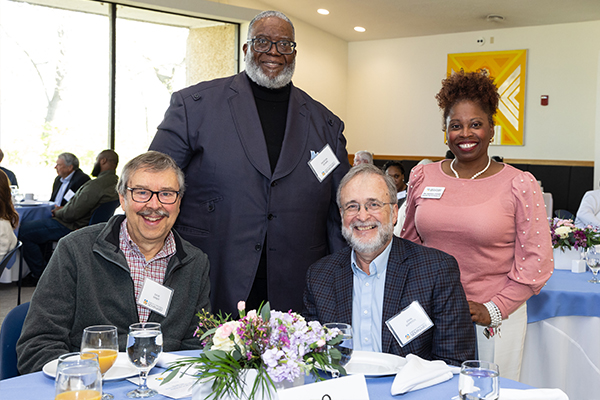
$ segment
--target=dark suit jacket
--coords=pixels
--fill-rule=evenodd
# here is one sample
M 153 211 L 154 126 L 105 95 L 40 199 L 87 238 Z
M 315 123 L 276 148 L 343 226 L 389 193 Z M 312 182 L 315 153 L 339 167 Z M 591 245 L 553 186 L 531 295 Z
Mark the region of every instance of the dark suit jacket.
M 4 171 L 9 179 L 10 185 L 17 186 L 18 188 L 18 183 L 17 179 L 15 175 L 12 171 L 0 166 L 0 170 Z
M 387 267 L 385 286 L 382 322 L 382 351 L 402 356 L 412 353 L 429 360 L 439 359 L 454 365 L 459 365 L 464 361 L 475 357 L 475 332 L 465 294 L 460 281 L 460 274 L 457 262 L 453 257 L 441 251 L 415 244 L 409 241 L 394 237 Z M 352 308 L 353 274 L 351 267 L 351 249 L 348 247 L 319 261 L 309 268 L 304 296 L 304 316 L 310 320 L 317 320 L 322 323 L 335 322 L 352 324 Z M 426 331 L 401 348 L 384 322 L 411 304 L 414 300 L 418 301 L 434 323 L 433 327 Z
M 339 182 L 349 169 L 342 121 L 321 104 L 296 87 L 291 88 L 284 140 L 276 169 L 271 173 L 265 139 L 247 74 L 243 72 L 235 76 L 201 83 L 173 94 L 170 106 L 149 149 L 171 155 L 186 174 L 186 190 L 175 227 L 184 238 L 207 253 L 211 266 L 211 299 L 213 311 L 237 312 L 236 303 L 247 298 L 257 270 L 263 246 L 267 246 L 268 294 L 272 309 L 301 311 L 305 275 L 309 266 L 324 256 L 345 246 L 340 230 L 340 216 L 334 200 Z M 311 158 L 311 151 L 319 152 L 328 143 L 341 163 L 323 182 L 319 182 L 307 163 Z
M 80 169 L 76 169 L 74 173 L 65 192 L 65 195 L 69 190 L 69 189 L 75 192 L 86 182 L 92 179 Z M 62 184 L 59 176 L 57 176 L 54 181 L 53 186 L 52 193 L 50 201 L 54 201 L 59 190 Z M 63 206 L 67 204 L 67 201 L 63 198 L 60 206 Z

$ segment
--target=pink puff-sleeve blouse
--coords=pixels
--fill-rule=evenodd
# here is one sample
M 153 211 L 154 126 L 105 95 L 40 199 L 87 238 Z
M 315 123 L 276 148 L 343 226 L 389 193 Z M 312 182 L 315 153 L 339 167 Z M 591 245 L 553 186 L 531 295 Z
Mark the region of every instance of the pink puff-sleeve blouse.
M 401 236 L 411 241 L 444 251 L 457 259 L 461 273 L 461 281 L 468 299 L 482 304 L 491 300 L 497 305 L 505 319 L 531 296 L 538 293 L 552 274 L 554 267 L 550 231 L 542 194 L 535 178 L 531 174 L 506 165 L 495 175 L 475 180 L 454 178 L 445 174 L 439 162 L 412 168 L 409 183 L 406 216 Z M 426 187 L 445 188 L 440 199 L 420 197 Z

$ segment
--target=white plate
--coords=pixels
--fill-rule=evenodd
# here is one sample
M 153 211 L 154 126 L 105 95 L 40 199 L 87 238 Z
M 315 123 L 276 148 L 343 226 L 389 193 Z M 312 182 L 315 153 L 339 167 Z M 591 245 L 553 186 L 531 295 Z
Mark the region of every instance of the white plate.
M 44 203 L 40 201 L 30 200 L 24 200 L 19 203 L 17 203 L 18 205 L 27 206 L 32 206 L 41 205 Z
M 345 368 L 348 374 L 363 374 L 366 376 L 380 376 L 395 375 L 406 363 L 405 358 L 393 354 L 385 353 L 362 351 L 353 351 L 350 362 L 346 366 Z
M 103 381 L 118 380 L 123 379 L 138 375 L 138 371 L 129 360 L 127 354 L 123 352 L 119 352 L 116 362 L 107 372 L 104 377 Z M 55 379 L 58 360 L 53 360 L 44 365 L 43 370 L 44 374 Z

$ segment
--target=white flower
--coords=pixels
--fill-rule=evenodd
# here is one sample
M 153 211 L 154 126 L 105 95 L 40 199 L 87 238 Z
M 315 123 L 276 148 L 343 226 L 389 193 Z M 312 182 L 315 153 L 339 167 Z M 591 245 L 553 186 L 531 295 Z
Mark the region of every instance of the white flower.
M 234 348 L 234 344 L 236 344 L 243 349 L 242 343 L 239 336 L 237 331 L 241 324 L 239 321 L 230 321 L 217 328 L 213 337 L 213 345 L 210 350 L 221 350 L 227 352 L 231 352 Z M 234 342 L 230 338 L 231 334 L 235 335 L 234 336 Z
M 555 229 L 555 234 L 556 234 L 562 239 L 566 239 L 571 231 L 572 231 L 572 228 L 567 226 L 560 226 Z

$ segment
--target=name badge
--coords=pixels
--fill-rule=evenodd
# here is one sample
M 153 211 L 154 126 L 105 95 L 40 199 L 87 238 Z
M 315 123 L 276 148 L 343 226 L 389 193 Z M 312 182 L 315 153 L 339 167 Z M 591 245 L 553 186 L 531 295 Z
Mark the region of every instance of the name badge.
M 313 157 L 308 163 L 308 164 L 319 181 L 322 182 L 340 163 L 336 156 L 332 150 L 329 144 L 326 144 L 324 148 Z
M 75 194 L 70 188 L 65 195 L 62 197 L 68 202 Z
M 141 305 L 166 317 L 171 301 L 173 293 L 173 289 L 166 287 L 146 277 L 140 294 L 137 300 L 137 304 Z
M 393 317 L 387 320 L 386 324 L 400 345 L 402 347 L 433 326 L 433 323 L 418 301 L 413 301 L 409 306 Z
M 441 198 L 442 195 L 445 189 L 445 187 L 426 187 L 423 192 L 421 196 L 421 198 L 426 198 L 437 199 Z

